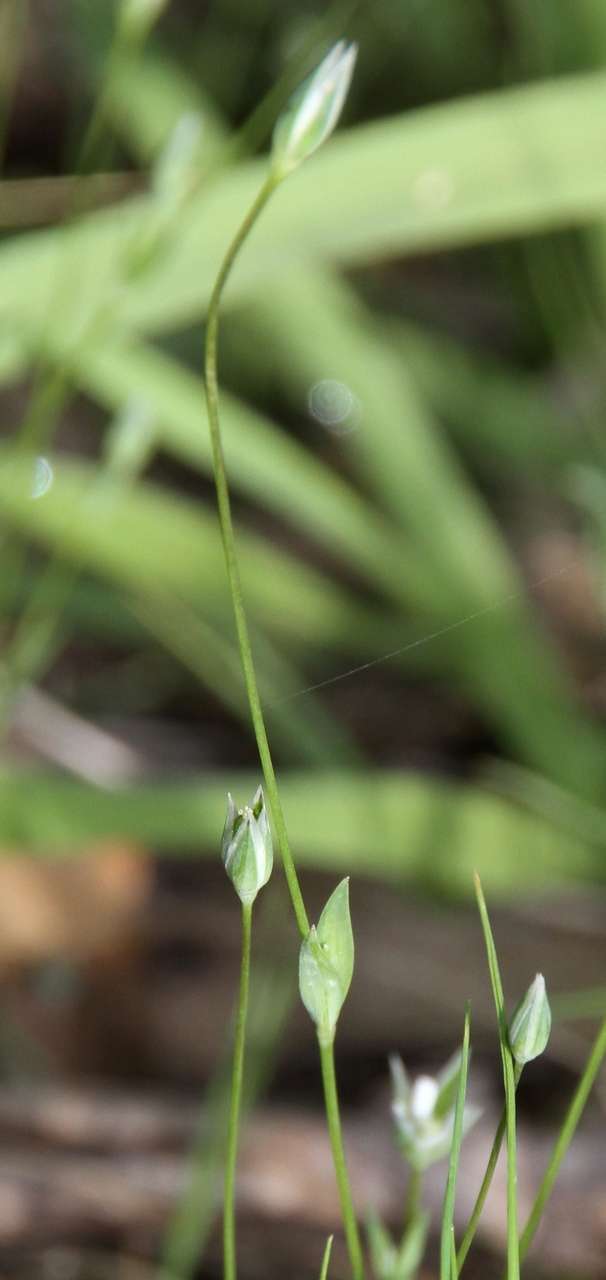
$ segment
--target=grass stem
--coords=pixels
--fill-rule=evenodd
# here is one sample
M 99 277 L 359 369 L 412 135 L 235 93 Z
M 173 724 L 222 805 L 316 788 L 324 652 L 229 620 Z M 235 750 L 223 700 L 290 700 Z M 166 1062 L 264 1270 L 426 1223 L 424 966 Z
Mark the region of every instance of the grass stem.
M 457 1266 L 460 1273 L 476 1233 L 485 1202 L 494 1174 L 506 1128 L 506 1111 L 504 1107 L 490 1153 L 484 1177 L 458 1251 L 457 1258 Z M 515 1082 L 517 1087 L 523 1068 L 516 1063 L 515 1072 Z

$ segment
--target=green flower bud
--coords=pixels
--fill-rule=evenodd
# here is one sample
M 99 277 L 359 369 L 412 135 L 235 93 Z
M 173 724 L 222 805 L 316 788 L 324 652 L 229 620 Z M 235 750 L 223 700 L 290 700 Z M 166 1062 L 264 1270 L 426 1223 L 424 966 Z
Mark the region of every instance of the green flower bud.
M 228 792 L 228 809 L 222 839 L 222 856 L 225 868 L 243 904 L 252 905 L 259 891 L 269 880 L 273 864 L 273 850 L 271 833 L 262 788 L 259 787 L 250 804 L 241 809 L 237 809 L 232 797 Z
M 354 960 L 354 946 L 349 907 L 349 878 L 340 882 L 325 905 L 317 925 L 312 928 L 308 937 L 302 944 L 300 952 L 299 983 L 301 999 L 316 1026 L 320 1043 L 331 1044 L 334 1037 L 338 1018 L 352 979 Z
M 509 1041 L 514 1060 L 521 1066 L 531 1061 L 543 1052 L 548 1042 L 551 1028 L 551 1012 L 543 975 L 537 974 L 523 999 L 518 1006 L 511 1020 L 509 1031 Z
M 333 131 L 339 119 L 349 88 L 357 54 L 357 45 L 339 41 L 332 48 L 318 67 L 303 83 L 293 96 L 275 126 L 272 142 L 272 168 L 277 179 L 284 178 L 323 144 Z

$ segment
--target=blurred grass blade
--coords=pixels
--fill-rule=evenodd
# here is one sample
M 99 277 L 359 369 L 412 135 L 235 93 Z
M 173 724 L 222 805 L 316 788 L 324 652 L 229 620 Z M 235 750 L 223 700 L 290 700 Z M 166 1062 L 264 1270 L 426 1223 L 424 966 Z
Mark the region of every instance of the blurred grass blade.
M 552 478 L 584 452 L 584 443 L 571 426 L 566 408 L 554 395 L 548 379 L 508 365 L 483 352 L 470 349 L 435 328 L 389 320 L 385 326 L 385 334 L 410 371 L 431 408 L 447 425 L 455 443 L 472 456 L 483 474 L 501 477 L 503 466 L 516 475 L 522 467 L 525 474 L 544 481 Z
M 4 521 L 23 534 L 108 579 L 147 598 L 165 603 L 168 593 L 202 611 L 210 621 L 229 616 L 219 532 L 214 513 L 151 483 L 136 483 L 125 490 L 112 482 L 99 487 L 94 466 L 62 457 L 53 461 L 52 482 L 42 498 L 33 502 L 31 492 L 34 458 L 4 448 L 0 456 L 0 509 Z M 243 532 L 239 538 L 244 577 L 254 616 L 281 636 L 292 636 L 298 644 L 335 644 L 351 628 L 351 635 L 368 633 L 385 638 L 366 606 L 313 570 L 259 537 Z
M 142 56 L 122 59 L 115 69 L 106 97 L 106 113 L 116 132 L 129 146 L 136 157 L 144 164 L 148 164 L 155 159 L 181 118 L 190 114 L 200 117 L 203 123 L 205 159 L 216 154 L 224 142 L 224 130 L 217 111 L 213 104 L 203 93 L 199 85 L 164 50 L 162 55 L 146 50 Z
M 440 1262 L 440 1280 L 448 1280 L 452 1277 L 456 1280 L 456 1252 L 453 1259 L 454 1214 L 456 1191 L 456 1184 L 463 1133 L 463 1123 L 469 1060 L 470 1034 L 470 1011 L 468 1005 L 465 1015 L 461 1057 L 447 1183 L 442 1214 Z
M 554 778 L 594 799 L 601 795 L 602 736 L 575 707 L 571 689 L 546 636 L 541 635 L 524 598 L 524 590 L 495 520 L 469 481 L 399 356 L 384 338 L 350 287 L 329 273 L 310 270 L 293 274 L 254 307 L 255 334 L 264 333 L 258 360 L 264 361 L 264 352 L 279 353 L 287 387 L 294 403 L 313 398 L 328 373 L 348 409 L 337 444 L 343 460 L 358 471 L 361 483 L 372 485 L 378 502 L 400 524 L 407 563 L 415 562 L 421 590 L 410 573 L 391 575 L 390 593 L 401 606 L 429 609 L 436 629 L 449 628 L 442 649 L 450 670 L 454 666 L 470 696 L 484 708 L 515 750 Z M 462 630 L 448 625 L 478 612 Z M 576 752 L 568 750 L 572 733 Z M 503 646 L 509 661 L 502 663 Z
M 225 391 L 221 397 L 227 462 L 233 487 L 300 528 L 331 554 L 342 557 L 373 582 L 389 583 L 396 574 L 419 585 L 420 577 L 412 559 L 408 565 L 402 547 L 395 548 L 392 528 L 355 489 L 267 418 Z M 153 346 L 124 341 L 84 347 L 70 356 L 70 372 L 81 387 L 112 411 L 117 411 L 142 385 L 157 420 L 160 444 L 183 462 L 211 475 L 211 458 L 202 380 Z
M 235 301 L 283 269 L 288 261 L 317 256 L 349 266 L 387 255 L 441 248 L 589 222 L 602 216 L 606 199 L 602 122 L 606 97 L 606 76 L 602 72 L 554 79 L 430 107 L 355 128 L 333 139 L 329 148 L 281 191 L 242 259 L 226 298 Z M 144 212 L 145 198 L 90 217 L 68 237 L 55 231 L 37 233 L 3 248 L 0 254 L 0 293 L 2 309 L 36 330 L 39 315 L 50 314 L 51 293 L 72 240 L 77 240 L 86 267 L 78 297 L 57 320 L 67 334 L 85 311 L 97 315 L 119 287 L 125 251 Z M 123 321 L 151 330 L 178 324 L 200 313 L 206 304 L 228 229 L 235 228 L 260 186 L 267 164 L 263 161 L 240 165 L 191 202 L 169 255 L 125 294 L 121 304 Z
M 285 809 L 301 861 L 306 865 L 344 875 L 355 871 L 402 885 L 418 882 L 444 896 L 466 898 L 474 862 L 493 895 L 524 893 L 577 882 L 604 883 L 606 839 L 600 845 L 586 846 L 559 831 L 556 826 L 479 787 L 397 771 L 332 771 L 324 770 L 285 771 L 281 780 Z M 4 770 L 0 774 L 0 843 L 41 857 L 55 852 L 79 853 L 97 839 L 119 835 L 154 847 L 198 857 L 216 849 L 216 831 L 222 827 L 226 791 L 252 794 L 259 780 L 254 773 L 217 773 L 179 782 L 158 779 L 112 790 L 93 788 L 58 775 Z

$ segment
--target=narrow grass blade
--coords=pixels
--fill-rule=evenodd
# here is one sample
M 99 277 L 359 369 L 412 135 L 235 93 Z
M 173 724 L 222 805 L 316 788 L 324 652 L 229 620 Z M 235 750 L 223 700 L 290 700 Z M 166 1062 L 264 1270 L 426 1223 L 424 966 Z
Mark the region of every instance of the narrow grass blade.
M 546 1205 L 549 1199 L 562 1162 L 567 1152 L 580 1120 L 589 1095 L 606 1052 L 606 1020 L 603 1021 L 590 1054 L 582 1076 L 572 1099 L 525 1227 L 520 1238 L 520 1259 L 525 1258 L 534 1237 Z
M 487 953 L 489 971 L 497 1016 L 504 1079 L 505 1095 L 507 1147 L 507 1280 L 519 1280 L 519 1253 L 517 1219 L 517 1179 L 515 1081 L 513 1058 L 509 1047 L 503 990 L 496 951 L 485 900 L 479 877 L 475 875 L 475 888 Z
M 458 1270 L 456 1244 L 455 1239 L 454 1226 L 453 1224 L 450 1234 L 450 1268 L 451 1280 L 458 1280 Z
M 453 1252 L 453 1225 L 457 1176 L 463 1132 L 463 1121 L 469 1061 L 470 1013 L 468 1005 L 465 1015 L 461 1062 L 454 1119 L 453 1133 L 446 1190 L 442 1217 L 440 1267 L 440 1280 L 449 1280 L 452 1275 L 456 1276 L 456 1254 L 454 1258 L 455 1271 L 452 1270 Z
M 330 1235 L 327 1240 L 324 1252 L 319 1279 L 320 1280 L 327 1280 L 328 1270 L 334 1237 Z
M 506 1129 L 506 1110 L 503 1109 L 489 1156 L 485 1173 L 466 1229 L 457 1254 L 458 1273 L 460 1273 L 476 1233 L 487 1195 L 491 1185 Z M 522 1069 L 516 1065 L 515 1071 L 516 1087 L 520 1077 Z

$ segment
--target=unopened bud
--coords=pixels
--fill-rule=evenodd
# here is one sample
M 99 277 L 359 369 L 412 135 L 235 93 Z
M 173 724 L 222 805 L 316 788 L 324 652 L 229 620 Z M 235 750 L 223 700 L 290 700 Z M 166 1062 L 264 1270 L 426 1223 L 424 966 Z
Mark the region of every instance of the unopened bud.
M 262 788 L 259 787 L 250 804 L 241 809 L 237 808 L 232 797 L 228 793 L 228 809 L 222 839 L 222 856 L 225 868 L 243 904 L 252 905 L 259 891 L 268 881 L 273 867 L 273 850 L 271 833 L 267 816 Z
M 338 41 L 313 73 L 307 78 L 293 96 L 275 126 L 272 143 L 272 166 L 276 178 L 282 179 L 318 149 L 334 130 L 340 116 L 350 84 L 357 54 L 357 45 Z
M 301 999 L 316 1026 L 320 1043 L 329 1044 L 334 1038 L 337 1021 L 352 979 L 354 959 L 354 946 L 349 907 L 349 881 L 345 878 L 337 887 L 324 907 L 317 926 L 313 927 L 300 948 L 299 983 Z
M 538 973 L 512 1017 L 509 1029 L 509 1041 L 514 1060 L 521 1066 L 531 1061 L 543 1052 L 548 1042 L 551 1028 L 551 1012 L 543 975 Z

